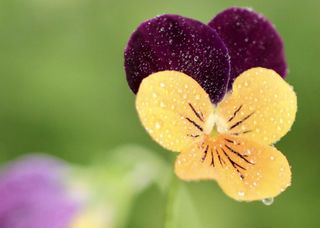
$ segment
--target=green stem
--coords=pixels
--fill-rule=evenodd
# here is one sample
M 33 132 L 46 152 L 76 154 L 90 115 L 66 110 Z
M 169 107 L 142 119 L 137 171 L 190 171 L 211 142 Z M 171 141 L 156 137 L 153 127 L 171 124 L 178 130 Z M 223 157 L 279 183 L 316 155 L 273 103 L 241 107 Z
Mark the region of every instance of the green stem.
M 167 198 L 167 202 L 166 206 L 165 215 L 164 228 L 174 228 L 174 208 L 175 198 L 178 187 L 178 182 L 176 177 L 174 176 L 172 176 L 171 182 L 169 188 Z

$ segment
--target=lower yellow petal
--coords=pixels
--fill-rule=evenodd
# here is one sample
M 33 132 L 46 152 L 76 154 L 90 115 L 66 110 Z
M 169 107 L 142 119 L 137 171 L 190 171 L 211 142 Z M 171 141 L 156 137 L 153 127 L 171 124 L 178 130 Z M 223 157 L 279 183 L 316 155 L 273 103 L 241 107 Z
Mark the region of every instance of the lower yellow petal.
M 221 135 L 216 143 L 219 147 L 219 151 L 222 155 L 225 162 L 224 166 L 216 166 L 216 171 L 218 174 L 217 180 L 224 192 L 232 198 L 241 201 L 246 201 L 261 200 L 267 198 L 271 198 L 276 196 L 286 189 L 291 184 L 291 170 L 286 157 L 279 151 L 275 147 L 259 144 L 243 138 L 225 135 Z
M 208 95 L 196 81 L 190 77 L 180 72 L 172 71 L 163 71 L 152 74 L 143 80 L 138 91 L 136 101 L 136 108 L 142 123 L 154 140 L 164 147 L 170 150 L 179 152 L 193 143 L 201 139 L 203 135 L 207 130 L 206 128 L 209 117 L 213 114 L 213 106 Z
M 218 183 L 226 194 L 235 199 L 241 201 L 247 201 L 260 200 L 277 196 L 289 186 L 291 181 L 291 171 L 287 160 L 284 155 L 272 146 L 262 145 L 240 137 L 227 135 L 221 135 L 216 138 L 211 138 L 210 136 L 206 136 L 203 141 L 195 144 L 182 152 L 178 157 L 175 166 L 175 171 L 178 177 L 184 180 L 216 179 Z
M 203 142 L 197 143 L 186 149 L 182 151 L 177 158 L 175 165 L 175 172 L 178 177 L 184 180 L 189 181 L 196 180 L 215 179 L 216 175 L 216 171 L 214 168 L 214 164 L 215 160 L 212 156 L 213 152 L 212 148 L 208 144 L 208 139 Z

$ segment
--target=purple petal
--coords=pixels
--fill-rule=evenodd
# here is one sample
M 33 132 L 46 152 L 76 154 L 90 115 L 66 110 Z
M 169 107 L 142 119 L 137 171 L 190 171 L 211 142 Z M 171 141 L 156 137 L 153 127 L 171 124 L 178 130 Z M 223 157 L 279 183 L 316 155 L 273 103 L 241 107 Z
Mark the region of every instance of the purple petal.
M 208 26 L 198 21 L 176 15 L 163 15 L 142 23 L 132 35 L 125 51 L 125 68 L 129 85 L 133 92 L 137 93 L 141 81 L 146 77 L 155 72 L 166 70 L 174 70 L 183 72 L 195 79 L 207 92 L 210 96 L 211 100 L 215 103 L 221 100 L 225 93 L 227 84 L 229 79 L 230 65 L 229 56 L 226 47 L 215 31 Z
M 285 78 L 287 71 L 287 66 L 284 53 L 284 49 L 282 40 L 279 34 L 271 23 L 271 22 L 261 15 L 249 9 L 241 8 L 230 8 L 218 14 L 208 25 L 215 29 L 228 48 L 231 59 L 231 70 L 229 88 L 231 88 L 233 80 L 244 71 L 253 67 L 263 67 L 275 70 L 277 72 Z
M 76 212 L 78 205 L 67 194 L 62 182 L 61 172 L 65 169 L 64 165 L 57 161 L 43 156 L 33 156 L 13 163 L 1 170 L 0 177 L 0 228 L 41 228 L 45 227 L 58 228 L 62 228 L 67 227 L 72 217 Z

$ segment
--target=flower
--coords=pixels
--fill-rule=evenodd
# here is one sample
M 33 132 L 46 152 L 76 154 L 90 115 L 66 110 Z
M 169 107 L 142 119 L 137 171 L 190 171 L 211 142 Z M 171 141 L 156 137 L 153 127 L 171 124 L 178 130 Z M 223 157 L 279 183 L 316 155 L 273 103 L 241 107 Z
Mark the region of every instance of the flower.
M 0 177 L 0 227 L 7 228 L 41 228 L 50 226 L 56 228 L 63 228 L 70 223 L 71 218 L 75 215 L 79 207 L 79 203 L 70 197 L 67 193 L 62 181 L 62 174 L 66 167 L 61 162 L 51 158 L 42 156 L 30 156 L 12 163 L 1 169 Z
M 43 155 L 30 155 L 8 164 L 2 168 L 0 175 L 0 228 L 42 228 L 46 227 L 55 228 L 84 228 L 91 227 L 96 228 L 109 227 L 109 211 L 105 208 L 95 207 L 88 203 L 92 196 L 89 190 L 88 183 L 74 174 L 75 168 L 55 158 Z
M 0 228 L 42 228 L 46 227 L 55 228 L 91 228 L 120 227 L 124 225 L 133 198 L 152 184 L 156 183 L 160 179 L 165 183 L 167 178 L 167 166 L 159 157 L 142 147 L 135 145 L 125 145 L 108 152 L 108 159 L 100 158 L 90 166 L 84 167 L 72 165 L 52 157 L 38 154 L 26 156 L 7 164 L 0 169 Z M 162 188 L 163 183 L 158 183 L 158 187 Z M 130 151 L 130 156 L 127 155 L 126 151 Z
M 175 165 L 175 173 L 183 180 L 192 180 L 211 179 L 216 180 L 225 193 L 234 199 L 241 201 L 260 200 L 277 196 L 291 184 L 291 172 L 287 158 L 272 145 L 289 131 L 294 121 L 297 107 L 296 96 L 292 88 L 282 79 L 286 74 L 286 65 L 281 38 L 269 21 L 260 15 L 248 9 L 231 8 L 217 15 L 208 26 L 194 20 L 175 15 L 163 15 L 142 23 L 131 37 L 125 52 L 125 67 L 129 85 L 136 94 L 136 106 L 141 122 L 153 139 L 166 149 L 179 152 Z
M 253 67 L 262 67 L 272 69 L 285 78 L 287 67 L 284 52 L 283 43 L 280 36 L 271 23 L 263 16 L 247 8 L 231 8 L 222 12 L 212 19 L 208 25 L 192 19 L 176 15 L 170 15 L 166 14 L 154 18 L 142 23 L 131 36 L 125 51 L 125 69 L 128 83 L 133 92 L 137 94 L 141 80 L 153 73 L 166 70 L 173 70 L 185 73 L 197 81 L 209 95 L 213 103 L 218 103 L 224 96 L 227 91 L 231 89 L 233 80 L 241 73 Z
M 227 195 L 237 200 L 253 201 L 276 196 L 290 184 L 291 174 L 289 165 L 285 157 L 272 145 L 288 132 L 295 118 L 296 108 L 296 96 L 292 89 L 275 71 L 263 68 L 252 68 L 238 76 L 233 84 L 232 92 L 228 93 L 221 102 L 215 105 L 210 101 L 209 96 L 197 82 L 183 73 L 175 71 L 164 71 L 153 74 L 143 80 L 137 93 L 136 106 L 141 122 L 154 140 L 169 150 L 181 152 L 176 161 L 175 172 L 180 178 L 186 180 L 215 179 Z

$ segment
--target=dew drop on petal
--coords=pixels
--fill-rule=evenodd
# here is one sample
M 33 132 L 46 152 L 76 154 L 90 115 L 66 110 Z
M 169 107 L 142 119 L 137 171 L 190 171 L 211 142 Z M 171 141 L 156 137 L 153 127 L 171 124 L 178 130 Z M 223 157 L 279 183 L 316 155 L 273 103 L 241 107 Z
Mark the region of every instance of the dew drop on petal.
M 155 127 L 156 129 L 160 129 L 160 127 L 161 127 L 159 122 L 156 122 Z
M 262 200 L 262 202 L 264 205 L 269 206 L 273 204 L 274 200 L 274 198 L 270 197 L 272 198 L 266 198 Z
M 242 197 L 245 195 L 245 192 L 241 191 L 240 192 L 239 190 L 238 195 Z

